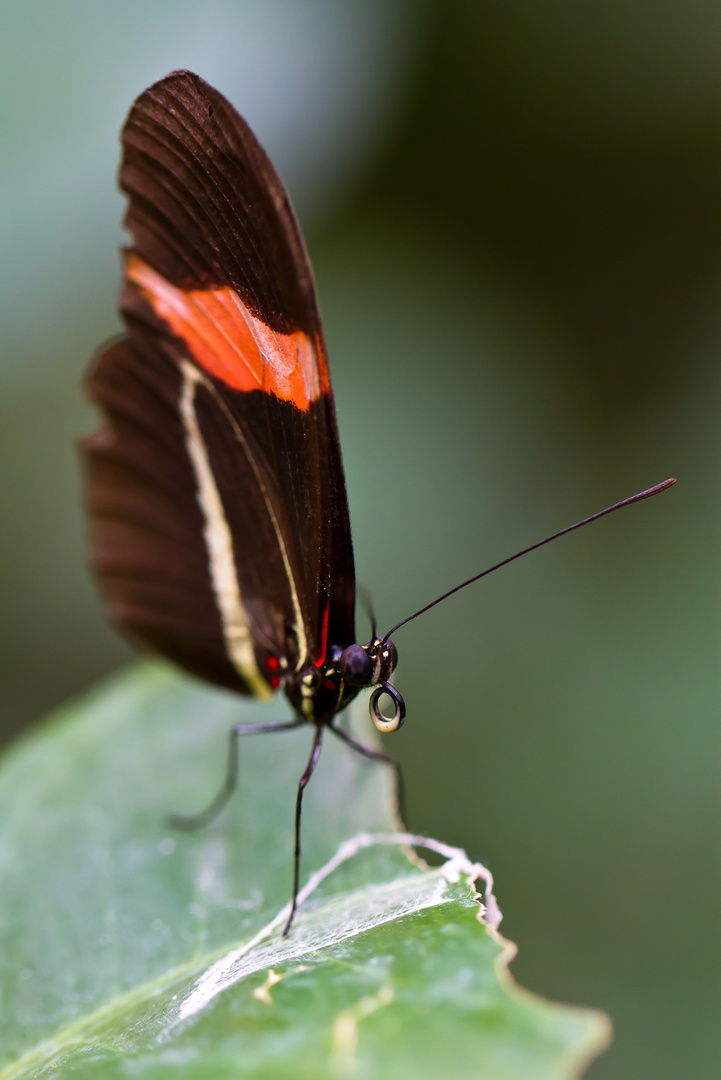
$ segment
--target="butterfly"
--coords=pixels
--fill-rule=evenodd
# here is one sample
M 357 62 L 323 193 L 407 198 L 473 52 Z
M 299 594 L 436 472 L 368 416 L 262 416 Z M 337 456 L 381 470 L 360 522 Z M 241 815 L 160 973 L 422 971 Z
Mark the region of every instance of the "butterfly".
M 390 681 L 398 656 L 390 636 L 398 627 L 491 570 L 474 576 L 402 621 L 389 632 L 359 645 L 355 631 L 356 585 L 347 498 L 326 351 L 309 258 L 285 188 L 247 124 L 223 96 L 195 74 L 180 69 L 155 83 L 135 100 L 123 129 L 120 186 L 129 199 L 125 222 L 132 241 L 123 252 L 124 285 L 119 307 L 128 332 L 100 349 L 86 378 L 87 393 L 103 414 L 103 426 L 83 441 L 92 564 L 111 621 L 134 641 L 171 659 L 191 674 L 244 695 L 268 698 L 282 690 L 293 709 L 290 721 L 236 726 L 231 732 L 226 780 L 214 801 L 200 815 L 176 820 L 187 829 L 205 825 L 223 808 L 237 781 L 237 746 L 239 735 L 311 725 L 314 734 L 307 766 L 299 782 L 296 805 L 292 900 L 285 932 L 289 931 L 296 911 L 300 866 L 300 824 L 303 793 L 318 760 L 324 734 L 329 731 L 365 757 L 392 765 L 401 786 L 398 764 L 382 750 L 362 744 L 338 725 L 337 718 L 363 688 L 372 688 L 369 711 L 382 732 L 398 730 L 405 719 L 405 701 Z M 588 520 L 662 489 L 669 480 Z

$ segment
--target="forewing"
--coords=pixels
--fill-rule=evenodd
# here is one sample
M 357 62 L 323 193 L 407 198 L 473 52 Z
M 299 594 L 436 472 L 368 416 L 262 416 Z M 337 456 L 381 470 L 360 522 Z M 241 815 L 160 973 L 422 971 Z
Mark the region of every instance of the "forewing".
M 345 645 L 354 640 L 354 575 L 346 496 L 324 345 L 308 258 L 284 188 L 246 124 L 220 94 L 190 72 L 175 72 L 145 92 L 134 105 L 124 129 L 121 186 L 131 199 L 126 219 L 133 243 L 125 254 L 125 287 L 120 306 L 130 334 L 99 354 L 88 379 L 89 394 L 105 412 L 106 426 L 85 441 L 94 564 L 114 622 L 202 677 L 248 692 L 264 694 L 284 673 L 323 658 L 327 643 Z

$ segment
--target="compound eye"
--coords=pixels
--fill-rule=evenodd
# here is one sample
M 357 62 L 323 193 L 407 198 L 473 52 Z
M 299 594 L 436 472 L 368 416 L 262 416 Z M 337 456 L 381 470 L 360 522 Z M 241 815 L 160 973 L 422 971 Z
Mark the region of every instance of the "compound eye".
M 343 651 L 340 660 L 340 670 L 341 676 L 346 683 L 355 686 L 369 686 L 373 676 L 374 664 L 367 652 L 359 644 L 352 644 Z

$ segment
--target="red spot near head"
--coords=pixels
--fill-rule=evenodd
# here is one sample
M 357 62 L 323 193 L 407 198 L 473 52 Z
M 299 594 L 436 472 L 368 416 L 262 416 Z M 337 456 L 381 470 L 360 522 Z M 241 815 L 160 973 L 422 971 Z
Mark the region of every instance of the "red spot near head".
M 271 675 L 268 679 L 269 684 L 273 690 L 277 689 L 280 684 L 280 677 L 277 675 Z
M 271 655 L 267 660 L 266 664 L 268 671 L 276 671 L 279 669 L 280 665 L 279 659 Z
M 323 618 L 320 644 L 316 659 L 313 664 L 317 667 L 321 667 L 325 660 L 327 645 L 329 614 L 329 603 L 326 607 Z

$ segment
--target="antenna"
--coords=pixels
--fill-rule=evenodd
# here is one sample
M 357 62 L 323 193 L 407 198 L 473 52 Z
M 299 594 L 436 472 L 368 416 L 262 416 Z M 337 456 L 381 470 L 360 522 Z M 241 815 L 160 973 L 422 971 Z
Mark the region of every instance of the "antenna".
M 385 644 L 391 636 L 397 629 L 416 618 L 460 590 L 496 570 L 557 538 L 573 531 L 621 508 L 635 503 L 652 496 L 670 487 L 676 482 L 675 478 L 669 478 L 663 482 L 623 500 L 572 525 L 561 530 L 507 558 L 456 586 L 419 610 L 397 623 L 383 638 L 381 644 Z

